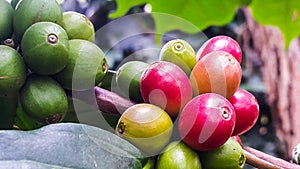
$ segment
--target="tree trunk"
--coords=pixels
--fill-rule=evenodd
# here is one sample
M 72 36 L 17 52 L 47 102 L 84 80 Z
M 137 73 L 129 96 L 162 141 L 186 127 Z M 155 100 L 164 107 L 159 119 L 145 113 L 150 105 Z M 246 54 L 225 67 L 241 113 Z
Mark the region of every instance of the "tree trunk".
M 254 64 L 260 68 L 265 86 L 265 90 L 267 97 L 267 102 L 271 109 L 272 116 L 277 138 L 278 151 L 283 158 L 290 159 L 292 155 L 292 150 L 297 143 L 300 142 L 300 62 L 300 38 L 294 39 L 287 50 L 284 49 L 284 42 L 282 34 L 277 27 L 269 26 L 263 26 L 257 23 L 252 17 L 250 9 L 248 8 L 244 9 L 246 20 L 242 34 L 242 47 L 245 53 L 246 64 Z

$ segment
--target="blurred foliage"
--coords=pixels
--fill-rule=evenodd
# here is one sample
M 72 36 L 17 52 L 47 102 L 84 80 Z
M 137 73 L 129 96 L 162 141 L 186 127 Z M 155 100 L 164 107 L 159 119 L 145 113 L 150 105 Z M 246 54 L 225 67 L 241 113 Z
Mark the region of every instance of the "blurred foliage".
M 156 13 L 164 13 L 176 16 L 186 20 L 195 25 L 199 30 L 203 30 L 212 25 L 219 26 L 227 24 L 232 21 L 236 11 L 241 6 L 249 5 L 253 13 L 254 18 L 260 23 L 266 25 L 273 25 L 278 27 L 282 32 L 285 39 L 285 45 L 287 48 L 291 41 L 300 34 L 300 17 L 299 19 L 300 5 L 299 0 L 251 0 L 228 0 L 224 1 L 216 0 L 176 0 L 178 1 L 170 0 L 129 0 L 131 1 L 123 0 L 116 0 L 118 7 L 116 11 L 110 14 L 110 18 L 115 18 L 123 16 L 131 8 L 137 5 L 145 4 L 147 3 L 151 5 L 154 19 L 156 24 L 156 30 L 159 32 L 167 32 L 175 29 L 179 29 L 188 33 L 193 33 L 197 32 L 197 29 L 186 28 L 183 24 L 179 24 L 159 15 L 157 17 Z
M 216 0 L 212 0 L 208 1 L 204 0 L 197 1 L 193 0 L 179 0 L 175 1 L 171 0 L 166 0 L 162 1 L 158 0 L 132 0 L 128 3 L 130 1 L 122 0 L 116 0 L 118 6 L 117 10 L 109 15 L 110 18 L 116 18 L 124 15 L 132 6 L 139 5 L 147 3 L 151 5 L 152 10 L 151 12 L 155 22 L 156 28 L 156 32 L 160 34 L 166 32 L 174 30 L 181 30 L 187 33 L 196 33 L 212 25 L 224 25 L 230 22 L 233 18 L 237 9 L 241 5 L 239 0 L 228 0 L 224 1 Z M 194 27 L 186 26 L 187 21 L 196 26 Z M 169 14 L 167 15 L 161 15 L 163 14 Z
M 266 25 L 273 25 L 278 26 L 281 31 L 284 35 L 286 48 L 287 48 L 290 42 L 296 37 L 300 35 L 300 18 L 299 14 L 300 10 L 300 5 L 299 0 L 253 0 L 253 1 L 250 6 L 251 7 L 254 18 L 261 24 Z

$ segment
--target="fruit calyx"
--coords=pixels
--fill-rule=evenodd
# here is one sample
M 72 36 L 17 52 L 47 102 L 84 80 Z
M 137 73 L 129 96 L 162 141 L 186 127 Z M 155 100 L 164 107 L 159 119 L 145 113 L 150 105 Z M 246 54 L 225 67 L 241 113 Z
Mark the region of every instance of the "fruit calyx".
M 14 43 L 13 39 L 9 38 L 7 39 L 2 42 L 4 46 L 5 45 L 10 47 L 14 47 Z
M 225 57 L 226 57 L 230 64 L 234 64 L 236 59 L 231 57 L 230 54 L 226 53 L 225 52 Z
M 54 34 L 49 34 L 47 38 L 47 41 L 52 44 L 56 44 L 58 41 L 58 39 L 56 35 Z
M 185 47 L 183 43 L 179 41 L 177 43 L 176 41 L 173 45 L 173 51 L 179 53 L 184 51 L 185 49 Z
M 61 114 L 53 114 L 55 115 L 48 116 L 45 120 L 46 124 L 50 124 L 57 123 L 61 121 L 63 117 Z
M 244 165 L 246 160 L 246 156 L 243 154 L 241 154 L 239 158 L 239 164 L 238 164 L 242 169 Z
M 221 107 L 220 112 L 221 110 L 222 118 L 225 120 L 229 120 L 231 118 L 231 114 L 229 108 L 227 107 Z
M 120 122 L 117 127 L 117 131 L 116 129 L 118 135 L 120 135 L 124 134 L 125 130 L 126 130 L 126 126 L 124 122 Z

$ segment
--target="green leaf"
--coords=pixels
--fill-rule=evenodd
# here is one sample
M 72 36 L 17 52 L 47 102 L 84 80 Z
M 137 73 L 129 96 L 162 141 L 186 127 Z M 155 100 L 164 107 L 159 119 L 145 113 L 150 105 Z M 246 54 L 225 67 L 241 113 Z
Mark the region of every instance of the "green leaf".
M 4 168 L 17 169 L 21 168 L 40 169 L 50 169 L 58 168 L 62 169 L 69 168 L 86 168 L 121 169 L 125 168 L 132 169 L 142 169 L 143 156 L 139 149 L 125 140 L 114 134 L 102 129 L 88 125 L 72 123 L 58 123 L 48 125 L 36 130 L 27 131 L 7 130 L 0 130 L 0 168 Z
M 240 6 L 249 6 L 251 4 L 252 0 L 240 0 Z
M 156 31 L 159 33 L 163 33 L 174 30 L 181 30 L 187 33 L 195 33 L 208 27 L 214 25 L 220 26 L 229 23 L 233 18 L 237 9 L 245 0 L 228 0 L 224 1 L 216 0 L 176 0 L 178 1 L 170 0 L 133 0 L 129 1 L 123 0 L 117 0 L 118 8 L 115 12 L 110 15 L 111 18 L 119 17 L 126 13 L 131 7 L 135 5 L 149 3 L 152 7 L 153 16 L 156 26 Z
M 111 14 L 110 17 L 115 18 L 123 15 L 133 6 L 149 3 L 152 7 L 152 15 L 156 25 L 157 37 L 160 37 L 163 33 L 174 30 L 181 30 L 187 33 L 196 33 L 210 26 L 221 26 L 229 23 L 233 18 L 238 7 L 250 5 L 254 17 L 260 24 L 277 26 L 282 31 L 285 41 L 285 47 L 287 48 L 292 40 L 300 34 L 300 5 L 299 0 L 228 0 L 224 1 L 216 0 L 176 0 L 178 1 L 170 0 L 132 0 L 128 1 L 124 0 L 117 0 L 118 8 L 116 12 Z
M 59 166 L 43 163 L 38 162 L 34 161 L 26 160 L 5 160 L 0 162 L 1 169 L 2 168 L 16 169 L 23 168 L 40 169 L 71 169 L 71 168 Z
M 285 40 L 285 47 L 287 48 L 292 40 L 297 37 L 300 33 L 300 5 L 299 0 L 253 0 L 250 7 L 251 7 L 252 13 L 256 21 L 263 25 L 271 25 L 279 27 L 279 28 L 283 34 L 283 36 Z
M 153 0 L 149 3 L 152 5 L 153 12 L 157 12 L 169 14 L 168 17 L 160 15 L 152 14 L 156 25 L 156 32 L 159 33 L 166 32 L 174 30 L 180 30 L 187 33 L 196 33 L 201 31 L 205 29 L 210 26 L 219 26 L 224 25 L 228 23 L 234 18 L 235 12 L 239 6 L 240 0 L 225 0 L 227 1 L 213 0 L 208 1 L 206 0 L 179 0 L 181 1 L 166 0 L 162 1 L 158 0 Z
M 224 1 L 216 0 L 177 0 L 179 1 L 167 0 L 162 1 L 160 0 L 151 0 L 150 3 L 154 12 L 165 13 L 169 14 L 187 21 L 184 22 L 189 22 L 194 25 L 200 30 L 202 30 L 210 26 L 215 25 L 224 25 L 228 23 L 232 20 L 240 2 L 239 0 L 228 0 Z M 195 33 L 195 29 L 191 29 L 191 26 L 184 26 L 187 24 L 179 24 L 171 20 L 170 19 L 167 23 L 165 18 L 161 18 L 154 15 L 155 22 L 157 27 L 157 31 L 165 32 L 170 31 L 176 28 L 188 33 Z
M 115 18 L 121 17 L 121 16 L 125 15 L 128 10 L 133 7 L 139 5 L 145 4 L 149 1 L 147 0 L 116 0 L 117 4 L 117 10 L 114 12 L 109 14 L 109 17 L 114 19 Z
M 169 31 L 176 30 L 181 30 L 187 33 L 193 34 L 201 31 L 197 26 L 190 22 L 182 18 L 178 17 L 177 16 L 164 13 L 152 12 L 152 17 L 154 18 L 156 30 L 156 44 L 160 45 L 160 41 L 164 33 Z

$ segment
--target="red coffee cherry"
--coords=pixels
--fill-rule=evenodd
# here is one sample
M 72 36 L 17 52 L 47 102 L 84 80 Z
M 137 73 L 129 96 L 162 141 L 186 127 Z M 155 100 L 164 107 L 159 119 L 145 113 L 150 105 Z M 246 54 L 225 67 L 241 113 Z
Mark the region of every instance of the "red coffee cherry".
M 230 138 L 234 128 L 235 124 L 235 114 L 234 109 L 230 102 L 224 97 L 218 94 L 212 93 L 206 93 L 208 94 L 203 94 L 196 97 L 186 104 L 179 116 L 179 121 L 178 125 L 179 133 L 184 142 L 191 147 L 196 150 L 203 151 L 211 150 L 216 148 L 222 145 Z
M 143 73 L 141 77 L 140 90 L 144 101 L 158 106 L 165 110 L 170 116 L 176 117 L 180 111 L 184 106 L 192 97 L 192 88 L 188 78 L 184 71 L 179 67 L 173 63 L 165 61 L 159 61 L 151 64 L 148 67 Z
M 199 60 L 207 54 L 212 52 L 215 51 L 224 51 L 230 54 L 234 57 L 235 57 L 238 62 L 241 63 L 242 61 L 242 51 L 239 44 L 233 39 L 231 37 L 222 35 L 218 35 L 220 36 L 216 36 L 208 40 L 201 46 L 196 55 L 197 59 L 198 60 Z
M 259 105 L 254 95 L 253 95 L 249 92 L 243 89 L 239 88 L 229 100 L 233 106 L 236 114 L 236 124 L 233 133 L 233 135 L 240 135 L 245 133 L 251 129 L 255 124 L 259 116 Z

